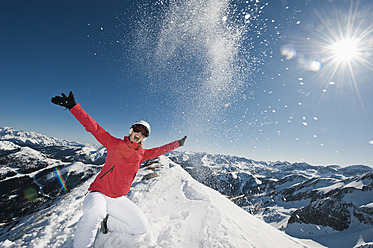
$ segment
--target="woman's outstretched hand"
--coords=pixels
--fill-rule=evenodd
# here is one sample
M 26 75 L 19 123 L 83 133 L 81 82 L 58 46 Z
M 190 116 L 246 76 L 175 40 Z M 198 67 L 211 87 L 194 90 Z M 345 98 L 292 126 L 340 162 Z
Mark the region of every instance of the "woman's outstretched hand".
M 71 90 L 68 97 L 64 93 L 60 94 L 63 96 L 56 96 L 51 99 L 51 102 L 58 105 L 65 107 L 69 109 L 73 108 L 76 104 L 73 92 Z

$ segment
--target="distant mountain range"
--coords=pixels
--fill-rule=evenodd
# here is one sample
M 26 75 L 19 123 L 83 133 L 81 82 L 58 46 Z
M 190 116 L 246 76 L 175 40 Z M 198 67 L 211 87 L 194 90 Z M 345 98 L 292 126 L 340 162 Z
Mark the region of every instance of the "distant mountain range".
M 2 228 L 0 235 L 16 225 L 21 217 L 25 216 L 53 204 L 67 192 L 88 179 L 99 171 L 101 165 L 104 161 L 106 153 L 105 149 L 100 147 L 80 144 L 76 142 L 71 142 L 47 137 L 41 134 L 37 134 L 33 132 L 19 131 L 6 127 L 0 129 L 0 221 Z
M 292 236 L 315 239 L 321 235 L 360 230 L 373 230 L 373 169 L 367 166 L 357 165 L 347 167 L 333 166 L 313 166 L 306 163 L 272 162 L 255 161 L 247 158 L 223 155 L 214 155 L 203 153 L 174 151 L 166 155 L 174 162 L 181 165 L 194 179 L 220 192 L 243 209 Z M 61 140 L 32 132 L 20 131 L 8 127 L 0 129 L 0 237 L 15 226 L 23 217 L 57 202 L 67 193 L 93 176 L 99 171 L 105 159 L 106 150 L 102 147 Z
M 225 195 L 242 208 L 292 236 L 310 238 L 325 234 L 351 230 L 355 231 L 357 227 L 363 229 L 372 229 L 373 221 L 373 171 L 371 167 L 360 165 L 341 167 L 336 165 L 328 166 L 313 166 L 306 163 L 270 162 L 256 161 L 240 157 L 221 155 L 212 155 L 204 153 L 178 152 L 174 151 L 168 157 L 173 161 L 179 164 L 197 180 Z

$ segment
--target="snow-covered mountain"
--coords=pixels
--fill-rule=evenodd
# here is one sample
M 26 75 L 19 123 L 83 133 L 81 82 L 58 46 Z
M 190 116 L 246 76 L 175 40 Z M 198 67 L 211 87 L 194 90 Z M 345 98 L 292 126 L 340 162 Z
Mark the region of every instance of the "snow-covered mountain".
M 135 202 L 144 209 L 152 224 L 152 230 L 144 236 L 137 237 L 114 234 L 99 236 L 96 242 L 96 247 L 280 247 L 295 247 L 301 245 L 283 233 L 303 239 L 311 239 L 319 243 L 306 243 L 312 247 L 368 247 L 366 243 L 373 242 L 373 169 L 362 165 L 346 167 L 332 166 L 313 166 L 306 163 L 271 162 L 256 161 L 239 157 L 201 153 L 175 151 L 168 154 L 155 163 L 151 161 L 140 170 L 129 196 Z M 0 128 L 0 173 L 0 247 L 70 247 L 76 223 L 81 214 L 81 204 L 90 182 L 99 170 L 106 156 L 106 150 L 101 147 L 86 145 L 75 142 L 64 141 L 31 132 L 16 131 L 11 128 Z M 227 198 L 240 207 L 227 203 Z M 201 185 L 197 181 L 213 189 L 213 191 Z M 281 245 L 271 246 L 271 241 Z M 276 229 L 270 228 L 266 222 Z
M 110 247 L 173 247 L 282 247 L 286 248 L 307 246 L 244 211 L 219 193 L 197 182 L 178 165 L 170 161 L 166 156 L 161 156 L 158 162 L 151 165 L 152 169 L 157 171 L 159 176 L 148 180 L 142 179 L 151 172 L 145 168 L 140 170 L 129 195 L 130 199 L 140 207 L 148 217 L 151 228 L 146 234 L 137 236 L 135 235 L 114 233 L 104 234 L 99 233 L 95 243 L 95 248 Z M 7 239 L 0 242 L 0 247 L 71 247 L 76 223 L 81 215 L 83 198 L 93 177 L 82 185 L 73 190 L 57 204 L 32 215 L 24 219 L 23 223 L 11 231 L 13 240 Z
M 295 237 L 313 239 L 328 247 L 352 247 L 358 243 L 360 239 L 371 242 L 373 241 L 373 171 L 371 167 L 360 165 L 345 167 L 335 166 L 313 166 L 306 163 L 271 162 L 256 161 L 244 158 L 224 155 L 212 155 L 204 153 L 181 152 L 175 151 L 168 156 L 171 160 L 179 164 L 198 181 L 220 192 L 247 211 L 275 227 Z M 347 243 L 344 238 L 349 235 L 350 239 Z
M 20 146 L 24 147 L 26 146 L 34 149 L 49 155 L 55 158 L 71 161 L 76 160 L 82 161 L 86 163 L 103 164 L 106 151 L 102 146 L 87 144 L 83 144 L 76 142 L 72 141 L 62 140 L 52 137 L 48 137 L 44 135 L 33 132 L 23 131 L 17 131 L 12 128 L 8 127 L 0 128 L 0 141 L 7 141 Z M 5 146 L 4 142 L 0 147 Z
M 32 132 L 16 131 L 11 128 L 0 128 L 0 168 L 0 224 L 1 222 L 0 236 L 18 224 L 21 217 L 26 216 L 55 203 L 58 198 L 85 181 L 98 172 L 100 168 L 99 164 L 103 163 L 105 155 L 105 149 L 93 146 L 80 144 L 76 142 L 63 141 L 53 138 L 49 138 L 44 135 L 38 134 Z
M 2 140 L 6 140 L 11 141 L 15 143 L 24 145 L 41 146 L 82 146 L 79 143 L 65 140 L 60 140 L 56 138 L 50 137 L 48 137 L 42 134 L 34 133 L 36 132 L 24 131 L 17 131 L 10 127 L 0 127 L 0 139 Z

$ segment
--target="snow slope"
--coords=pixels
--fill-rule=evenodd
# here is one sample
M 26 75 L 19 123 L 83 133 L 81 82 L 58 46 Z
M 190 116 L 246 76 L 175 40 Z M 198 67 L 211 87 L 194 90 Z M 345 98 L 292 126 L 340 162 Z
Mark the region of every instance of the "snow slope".
M 159 176 L 149 180 L 142 180 L 145 175 L 149 174 L 149 170 L 145 169 L 140 170 L 133 185 L 129 198 L 137 204 L 147 215 L 151 228 L 146 234 L 138 236 L 127 234 L 111 233 L 104 235 L 99 233 L 95 243 L 95 248 L 108 247 L 223 247 L 306 247 L 306 246 L 280 231 L 244 211 L 219 193 L 197 182 L 185 171 L 178 165 L 172 162 L 166 156 L 161 156 L 159 162 L 162 166 L 161 170 L 152 164 Z M 7 240 L 0 242 L 0 247 L 71 247 L 76 224 L 82 213 L 82 202 L 93 177 L 81 186 L 76 188 L 68 194 L 56 205 L 33 215 L 16 228 L 12 230 L 10 236 L 13 241 Z

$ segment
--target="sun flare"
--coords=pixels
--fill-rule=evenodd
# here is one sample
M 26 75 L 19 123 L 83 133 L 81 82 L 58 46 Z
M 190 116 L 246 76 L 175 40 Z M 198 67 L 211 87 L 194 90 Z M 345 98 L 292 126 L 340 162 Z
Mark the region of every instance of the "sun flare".
M 346 39 L 342 39 L 331 44 L 330 48 L 335 60 L 336 60 L 340 63 L 347 62 L 351 62 L 351 61 L 359 58 L 359 49 L 358 51 L 359 43 L 359 39 L 347 38 Z
M 334 11 L 333 14 L 322 13 L 318 11 L 315 12 L 319 18 L 322 32 L 316 32 L 315 37 L 316 43 L 314 43 L 315 54 L 322 65 L 318 71 L 321 76 L 328 82 L 335 80 L 349 84 L 358 92 L 358 75 L 362 74 L 366 70 L 373 70 L 373 64 L 371 59 L 373 52 L 373 26 L 370 13 L 356 2 L 352 1 L 348 11 L 340 9 Z
M 338 85 L 338 93 L 345 94 L 347 92 L 359 102 L 362 109 L 366 110 L 361 94 L 361 89 L 367 85 L 360 84 L 368 73 L 373 70 L 373 23 L 372 10 L 361 2 L 352 0 L 350 6 L 336 7 L 333 11 L 325 12 L 319 9 L 315 9 L 315 15 L 317 18 L 316 25 L 306 27 L 309 34 L 298 51 L 290 53 L 292 50 L 286 47 L 282 48 L 281 52 L 288 60 L 298 56 L 298 63 L 307 70 L 315 72 L 314 76 L 320 82 L 320 86 L 324 94 L 330 85 Z M 313 27 L 317 27 L 314 29 L 309 29 Z M 320 98 L 325 95 L 321 94 Z

